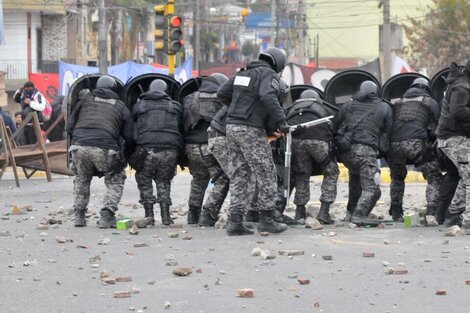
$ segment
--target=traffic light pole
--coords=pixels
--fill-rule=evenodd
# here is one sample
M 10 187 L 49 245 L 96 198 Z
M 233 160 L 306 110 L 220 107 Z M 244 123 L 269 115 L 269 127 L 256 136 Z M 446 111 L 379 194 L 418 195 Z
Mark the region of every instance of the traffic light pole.
M 174 76 L 175 68 L 175 55 L 173 54 L 168 54 L 168 68 L 169 76 L 173 77 Z M 174 14 L 174 0 L 168 0 L 167 5 L 167 9 L 166 14 L 169 15 Z

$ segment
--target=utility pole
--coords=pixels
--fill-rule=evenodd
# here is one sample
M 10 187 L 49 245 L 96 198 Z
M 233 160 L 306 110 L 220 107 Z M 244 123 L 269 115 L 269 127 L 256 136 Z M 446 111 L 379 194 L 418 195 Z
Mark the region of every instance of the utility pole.
M 100 0 L 99 7 L 99 72 L 102 74 L 107 74 L 108 63 L 107 56 L 107 28 L 106 17 L 105 4 L 105 0 Z
M 198 75 L 200 75 L 199 71 L 200 59 L 200 24 L 201 19 L 200 18 L 200 0 L 196 0 L 195 14 L 195 18 L 193 20 L 194 25 L 193 28 L 194 35 L 195 40 L 195 44 L 193 53 L 194 57 L 194 68 L 198 71 Z
M 318 69 L 320 64 L 319 55 L 319 36 L 317 33 L 316 38 L 315 43 L 316 41 L 315 50 L 315 57 L 316 65 L 316 69 Z
M 271 36 L 270 34 L 271 39 L 271 43 L 274 48 L 275 46 L 275 41 L 276 33 L 275 35 L 276 29 L 275 30 L 276 20 L 276 5 L 277 0 L 271 0 Z
M 384 81 L 391 77 L 391 36 L 390 13 L 390 0 L 382 0 L 381 3 L 383 6 L 383 32 L 382 45 L 383 51 L 384 77 Z

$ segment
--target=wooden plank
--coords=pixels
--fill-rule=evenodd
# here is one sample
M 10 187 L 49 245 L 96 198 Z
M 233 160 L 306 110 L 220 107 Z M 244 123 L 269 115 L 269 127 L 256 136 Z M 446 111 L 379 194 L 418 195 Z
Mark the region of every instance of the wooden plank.
M 42 151 L 44 167 L 46 174 L 48 182 L 52 181 L 52 177 L 50 169 L 49 161 L 46 147 L 43 139 L 41 133 L 38 116 L 37 113 L 33 113 L 33 124 L 38 144 L 39 142 L 40 150 Z

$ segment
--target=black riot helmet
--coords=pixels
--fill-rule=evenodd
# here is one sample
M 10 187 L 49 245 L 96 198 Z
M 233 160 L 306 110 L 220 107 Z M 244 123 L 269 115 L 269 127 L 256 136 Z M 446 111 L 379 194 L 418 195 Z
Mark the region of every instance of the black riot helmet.
M 363 82 L 362 82 L 357 93 L 357 97 L 360 98 L 369 98 L 376 97 L 378 92 L 378 86 L 373 81 L 367 80 Z
M 213 82 L 214 80 L 218 86 L 222 86 L 224 84 L 229 80 L 228 77 L 223 74 L 219 73 L 214 73 L 209 76 L 213 78 Z
M 429 93 L 431 92 L 429 85 L 429 81 L 426 79 L 422 77 L 418 77 L 420 78 L 416 78 L 411 85 L 411 87 L 417 88 L 425 90 Z
M 320 98 L 319 94 L 315 91 L 310 89 L 303 91 L 300 95 L 299 99 L 318 99 Z
M 103 75 L 105 76 L 101 76 L 97 81 L 96 86 L 97 89 L 103 88 L 106 89 L 110 89 L 114 91 L 118 90 L 117 89 L 117 84 L 114 78 L 110 77 L 111 76 Z
M 166 82 L 161 79 L 154 79 L 149 86 L 149 91 L 164 93 L 166 93 L 168 86 Z
M 272 47 L 265 50 L 260 53 L 258 59 L 261 60 L 268 62 L 277 73 L 281 73 L 284 68 L 286 63 L 286 56 L 283 50 L 282 50 L 278 48 Z

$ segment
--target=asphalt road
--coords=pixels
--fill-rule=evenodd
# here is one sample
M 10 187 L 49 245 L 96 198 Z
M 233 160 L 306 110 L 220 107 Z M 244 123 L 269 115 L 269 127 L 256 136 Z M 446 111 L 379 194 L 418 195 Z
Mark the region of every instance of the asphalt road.
M 44 179 L 22 180 L 22 188 L 18 189 L 8 175 L 0 184 L 0 312 L 117 312 L 313 312 L 469 312 L 470 285 L 464 284 L 470 277 L 469 236 L 445 237 L 442 229 L 435 227 L 404 228 L 402 224 L 385 226 L 385 229 L 351 229 L 344 223 L 319 230 L 292 228 L 282 234 L 263 237 L 258 234 L 241 237 L 228 237 L 222 229 L 193 227 L 185 224 L 184 212 L 189 190 L 190 176 L 182 174 L 175 178 L 172 193 L 176 220 L 183 228 L 165 228 L 158 226 L 140 230 L 139 235 L 131 235 L 126 231 L 98 229 L 91 221 L 87 228 L 75 228 L 67 211 L 72 208 L 72 178 L 56 177 L 51 184 Z M 119 213 L 135 218 L 143 216 L 143 209 L 134 207 L 138 202 L 138 194 L 133 177 L 129 177 Z M 424 207 L 424 183 L 408 184 L 405 205 L 415 209 Z M 98 212 L 104 189 L 103 180 L 96 180 L 92 185 L 91 212 Z M 347 185 L 340 183 L 338 203 L 334 209 L 337 220 L 344 215 Z M 99 277 L 104 270 L 112 277 L 130 276 L 133 281 L 104 285 Z M 44 230 L 35 229 L 41 220 L 52 217 L 62 220 L 63 224 Z M 174 262 L 193 269 L 192 274 L 186 277 L 173 276 Z M 256 246 L 268 250 L 276 258 L 265 260 L 250 254 Z M 383 198 L 377 214 L 387 217 L 388 187 L 383 185 Z M 19 207 L 32 206 L 32 210 L 22 215 L 8 215 L 14 205 Z M 253 288 L 254 298 L 236 297 L 237 289 Z M 279 250 L 303 250 L 305 254 L 291 257 L 279 255 Z M 114 298 L 115 291 L 131 291 L 131 298 Z M 318 197 L 318 180 L 312 183 L 314 198 Z M 64 237 L 74 242 L 57 243 L 56 236 Z M 309 285 L 299 285 L 298 278 L 310 279 Z M 403 274 L 387 274 L 391 269 L 408 271 Z M 109 238 L 109 245 L 99 245 L 98 241 Z M 447 295 L 436 295 L 436 290 L 445 290 Z M 137 243 L 147 243 L 147 247 L 133 247 Z M 374 253 L 374 257 L 363 257 L 364 252 Z M 171 233 L 179 233 L 178 238 L 168 238 Z M 192 236 L 192 240 L 182 240 L 186 236 Z

